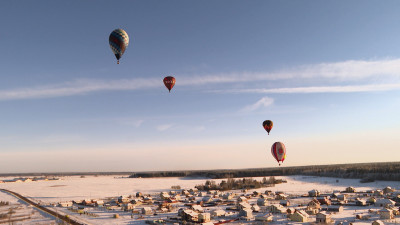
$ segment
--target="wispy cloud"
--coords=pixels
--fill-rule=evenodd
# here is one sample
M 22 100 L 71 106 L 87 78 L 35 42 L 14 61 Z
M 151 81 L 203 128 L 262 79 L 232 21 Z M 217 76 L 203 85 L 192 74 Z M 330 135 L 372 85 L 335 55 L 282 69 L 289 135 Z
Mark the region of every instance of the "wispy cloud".
M 365 80 L 369 78 L 375 78 L 388 83 L 400 79 L 400 59 L 386 59 L 382 60 L 352 60 L 340 62 L 315 64 L 296 67 L 273 72 L 248 72 L 217 74 L 190 76 L 176 74 L 177 85 L 182 86 L 199 86 L 209 84 L 236 83 L 242 82 L 248 83 L 266 80 L 274 81 L 296 79 L 296 81 L 315 79 L 328 79 L 336 82 L 349 82 Z M 162 79 L 144 79 L 137 78 L 133 79 L 105 80 L 82 79 L 58 84 L 5 90 L 0 90 L 0 100 L 36 99 L 80 95 L 103 91 L 125 91 L 143 89 L 150 89 L 162 87 Z M 260 89 L 260 93 L 295 93 L 299 92 L 303 93 L 324 92 L 323 90 L 328 90 L 328 92 L 343 92 L 366 91 L 378 89 L 382 91 L 389 87 L 379 87 L 370 84 L 368 88 L 355 88 L 360 86 L 355 86 L 341 87 L 337 86 L 331 87 L 285 88 L 281 88 L 264 90 Z
M 172 124 L 162 124 L 164 125 L 160 125 L 155 128 L 159 131 L 164 131 L 169 129 L 174 125 Z
M 249 112 L 254 111 L 261 108 L 265 108 L 273 104 L 274 103 L 274 99 L 269 97 L 263 97 L 255 103 L 247 106 L 242 109 L 243 112 Z
M 343 93 L 360 92 L 383 91 L 397 90 L 400 89 L 400 84 L 381 84 L 379 85 L 359 85 L 337 86 L 325 86 L 303 87 L 282 88 L 268 89 L 248 89 L 232 90 L 228 92 L 241 93 L 257 93 L 282 94 L 305 93 Z

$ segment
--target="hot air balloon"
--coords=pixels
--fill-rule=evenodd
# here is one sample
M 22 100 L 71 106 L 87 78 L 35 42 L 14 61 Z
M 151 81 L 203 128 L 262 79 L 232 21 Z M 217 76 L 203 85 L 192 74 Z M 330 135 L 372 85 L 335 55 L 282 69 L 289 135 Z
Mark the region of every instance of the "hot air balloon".
M 273 126 L 273 122 L 270 120 L 265 120 L 263 123 L 264 130 L 265 129 L 268 133 L 269 136 L 269 133 L 271 130 Z
M 121 58 L 129 44 L 129 37 L 127 33 L 122 29 L 116 29 L 110 34 L 109 39 L 109 44 L 111 48 L 117 59 L 117 64 L 119 64 L 119 59 Z
M 169 93 L 174 86 L 176 81 L 175 78 L 171 76 L 168 76 L 164 78 L 163 81 L 165 85 L 169 91 Z
M 272 145 L 271 150 L 271 152 L 274 158 L 278 161 L 280 167 L 281 164 L 279 163 L 282 162 L 285 160 L 286 156 L 286 149 L 283 143 L 281 142 L 276 142 Z

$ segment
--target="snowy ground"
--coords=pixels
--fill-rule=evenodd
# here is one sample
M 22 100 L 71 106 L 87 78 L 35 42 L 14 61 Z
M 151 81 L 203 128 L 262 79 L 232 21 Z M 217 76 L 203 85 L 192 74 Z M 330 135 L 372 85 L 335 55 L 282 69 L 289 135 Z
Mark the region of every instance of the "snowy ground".
M 0 201 L 4 202 L 8 202 L 11 204 L 7 205 L 0 206 L 0 223 L 13 224 L 18 224 L 25 225 L 32 224 L 43 225 L 56 224 L 56 220 L 52 217 L 47 214 L 43 213 L 20 201 L 15 197 L 6 193 L 0 191 Z
M 87 176 L 83 178 L 79 176 L 69 176 L 56 181 L 44 181 L 21 183 L 0 183 L 0 188 L 8 189 L 46 204 L 69 200 L 98 199 L 103 199 L 107 197 L 116 197 L 122 195 L 132 195 L 139 191 L 145 194 L 154 194 L 163 191 L 169 191 L 172 185 L 179 185 L 185 189 L 189 189 L 198 184 L 203 184 L 207 179 L 201 178 L 197 179 L 177 178 L 125 178 L 110 176 Z M 282 191 L 288 194 L 306 194 L 313 189 L 317 189 L 324 193 L 335 191 L 342 191 L 347 187 L 351 186 L 355 187 L 357 191 L 362 191 L 380 189 L 390 186 L 398 190 L 400 189 L 400 182 L 379 181 L 371 183 L 359 183 L 359 179 L 344 179 L 320 177 L 302 176 L 290 176 L 286 177 L 275 177 L 284 179 L 289 182 L 281 184 L 274 187 L 257 189 L 257 191 L 264 192 L 266 189 L 274 191 Z M 115 212 L 111 212 L 101 208 L 94 208 L 89 210 L 99 217 L 92 217 L 71 212 L 67 208 L 54 207 L 53 209 L 72 216 L 89 224 L 144 224 L 144 220 L 151 218 L 146 215 L 144 219 L 138 220 L 139 215 L 121 211 Z M 354 220 L 356 214 L 366 213 L 369 208 L 361 207 L 345 207 L 345 211 L 339 214 L 334 215 L 333 218 L 338 221 L 346 220 L 350 221 Z M 8 201 L 17 203 L 16 199 L 11 196 L 0 192 L 0 201 Z M 275 224 L 280 224 L 284 223 L 297 224 L 286 220 L 286 218 L 277 216 Z M 114 213 L 119 213 L 120 219 L 114 219 L 111 218 Z M 353 224 L 371 224 L 371 221 L 365 222 L 357 221 Z M 254 224 L 254 221 L 241 221 L 235 223 L 243 223 Z M 168 214 L 158 215 L 165 218 Z M 176 212 L 169 215 L 176 216 Z M 218 183 L 222 180 L 214 180 Z M 301 201 L 308 201 L 308 199 L 304 199 Z M 158 217 L 151 217 L 153 219 Z

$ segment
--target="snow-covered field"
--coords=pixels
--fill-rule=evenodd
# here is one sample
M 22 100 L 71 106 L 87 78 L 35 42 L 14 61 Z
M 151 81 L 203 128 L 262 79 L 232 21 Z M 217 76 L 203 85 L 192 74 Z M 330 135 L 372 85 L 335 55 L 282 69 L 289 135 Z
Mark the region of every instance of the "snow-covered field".
M 87 176 L 82 178 L 79 176 L 71 176 L 67 177 L 61 177 L 61 180 L 51 181 L 44 181 L 20 183 L 0 183 L 0 188 L 7 189 L 19 193 L 36 201 L 40 201 L 46 204 L 72 200 L 95 199 L 103 199 L 107 197 L 115 197 L 123 195 L 133 195 L 137 192 L 141 192 L 145 194 L 153 194 L 171 190 L 171 186 L 179 185 L 184 189 L 189 189 L 198 184 L 204 184 L 207 179 L 203 178 L 194 179 L 182 178 L 124 178 L 112 176 Z M 334 191 L 343 191 L 346 187 L 353 186 L 359 191 L 382 189 L 388 186 L 400 190 L 400 182 L 380 181 L 369 183 L 360 183 L 358 179 L 345 179 L 321 177 L 301 176 L 287 176 L 285 177 L 275 177 L 278 179 L 284 179 L 288 182 L 280 184 L 273 187 L 257 189 L 257 191 L 263 192 L 267 189 L 273 191 L 282 191 L 288 194 L 293 194 L 302 195 L 313 189 L 317 189 L 324 193 L 331 193 Z M 144 224 L 144 220 L 136 220 L 138 216 L 128 212 L 116 212 L 121 216 L 118 220 L 110 218 L 114 213 L 100 208 L 89 209 L 99 217 L 91 217 L 74 213 L 64 208 L 54 207 L 60 212 L 71 215 L 75 218 L 79 218 L 89 224 Z M 345 207 L 345 212 L 333 216 L 337 221 L 354 218 L 356 214 L 367 213 L 367 208 Z M 17 200 L 12 196 L 0 192 L 0 201 L 9 201 L 17 204 Z M 283 218 L 278 218 L 275 224 L 282 223 L 287 223 L 294 224 Z M 371 224 L 371 222 L 365 222 L 357 221 L 352 224 Z M 240 223 L 246 223 L 251 224 L 252 222 L 241 221 Z M 222 179 L 215 180 L 218 184 Z M 264 177 L 258 177 L 254 179 L 261 179 Z M 171 216 L 176 215 L 176 213 L 172 213 Z
M 170 190 L 172 185 L 179 185 L 184 189 L 192 188 L 198 184 L 204 184 L 207 179 L 203 178 L 194 179 L 182 178 L 123 178 L 111 176 L 86 176 L 84 179 L 79 176 L 71 176 L 69 177 L 62 177 L 61 180 L 53 181 L 44 181 L 21 183 L 0 183 L 0 188 L 11 190 L 36 200 L 40 200 L 44 202 L 56 202 L 68 200 L 79 200 L 91 198 L 98 198 L 113 197 L 123 195 L 131 195 L 137 192 L 149 193 L 153 193 Z M 353 186 L 362 191 L 373 189 L 381 189 L 387 186 L 390 186 L 398 190 L 400 189 L 400 182 L 382 181 L 378 181 L 371 183 L 360 183 L 358 179 L 343 179 L 322 177 L 300 176 L 289 176 L 285 177 L 275 177 L 278 179 L 284 179 L 289 182 L 280 184 L 268 189 L 274 191 L 283 191 L 290 194 L 305 194 L 309 191 L 316 188 L 323 192 L 331 192 L 334 190 L 343 190 L 349 186 Z M 262 192 L 268 188 L 257 189 Z M 261 180 L 264 177 L 258 177 L 257 179 Z M 222 179 L 217 179 L 218 184 Z

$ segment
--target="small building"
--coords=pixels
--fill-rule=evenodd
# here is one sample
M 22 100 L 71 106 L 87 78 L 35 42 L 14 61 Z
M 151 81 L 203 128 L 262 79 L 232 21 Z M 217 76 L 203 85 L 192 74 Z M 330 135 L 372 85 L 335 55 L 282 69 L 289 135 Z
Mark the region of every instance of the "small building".
M 241 196 L 237 198 L 237 202 L 248 202 L 247 198 L 243 196 Z
M 273 215 L 269 213 L 266 214 L 262 215 L 260 215 L 256 216 L 255 219 L 256 221 L 271 222 L 273 221 Z
M 331 205 L 331 200 L 326 196 L 319 196 L 321 197 L 317 197 L 318 202 L 322 205 Z
M 393 211 L 390 209 L 385 208 L 380 210 L 379 211 L 380 219 L 393 219 L 394 217 Z
M 170 198 L 170 195 L 166 192 L 161 192 L 160 195 L 161 199 L 166 200 Z
M 396 202 L 390 199 L 378 199 L 375 203 L 374 205 L 380 207 L 387 207 L 394 206 Z
M 376 202 L 376 198 L 375 197 L 371 197 L 367 199 L 367 203 L 370 204 L 375 204 Z
M 343 201 L 347 202 L 347 194 L 339 194 L 338 196 L 337 194 L 337 198 L 339 201 Z
M 199 213 L 203 213 L 204 211 L 203 207 L 200 205 L 191 205 L 190 209 L 194 211 Z
M 394 189 L 389 186 L 388 186 L 384 188 L 383 191 L 385 194 L 391 193 L 395 192 L 395 189 Z
M 372 225 L 384 225 L 384 223 L 380 220 L 376 220 L 372 222 Z
M 316 197 L 320 195 L 320 192 L 318 190 L 314 189 L 308 192 L 308 194 L 309 197 Z
M 182 219 L 186 221 L 188 221 L 197 222 L 198 220 L 198 213 L 195 212 L 191 210 L 183 210 L 181 214 L 182 215 Z
M 383 196 L 384 192 L 383 194 L 383 190 L 378 189 L 373 192 L 373 196 L 379 196 L 377 197 Z
M 206 223 L 211 221 L 211 217 L 210 213 L 202 213 L 198 214 L 198 222 L 202 223 Z
M 294 213 L 289 216 L 290 220 L 298 222 L 308 222 L 309 217 L 307 213 L 305 211 L 301 210 L 296 210 Z
M 224 210 L 220 209 L 217 210 L 213 211 L 212 211 L 211 215 L 212 217 L 216 217 L 225 216 L 226 212 Z
M 307 205 L 306 212 L 307 214 L 311 215 L 315 215 L 320 212 L 320 209 L 318 208 L 311 208 L 308 206 Z
M 143 207 L 145 208 L 142 208 L 141 212 L 143 213 L 141 214 L 148 215 L 153 215 L 154 214 L 152 208 L 148 207 Z
M 253 211 L 254 212 L 259 212 L 260 211 L 260 207 L 257 205 L 253 204 L 251 207 L 251 208 Z
M 345 192 L 350 193 L 355 193 L 356 191 L 356 189 L 355 188 L 350 186 L 351 187 L 347 187 L 345 190 Z
M 263 198 L 259 198 L 258 200 L 257 198 L 257 205 L 262 206 L 267 206 L 268 204 L 268 200 Z
M 290 201 L 288 200 L 281 200 L 280 203 L 282 206 L 287 206 L 285 207 L 290 206 Z
M 121 203 L 126 203 L 130 202 L 130 199 L 126 196 L 119 196 L 118 198 L 118 202 Z
M 332 223 L 333 221 L 331 215 L 332 214 L 326 214 L 328 213 L 319 212 L 321 213 L 317 213 L 316 216 L 316 223 Z
M 278 200 L 285 200 L 289 197 L 285 194 L 280 193 L 276 195 L 275 199 Z
M 356 206 L 366 206 L 367 204 L 365 200 L 362 200 L 360 199 L 355 201 Z
M 223 199 L 228 200 L 232 199 L 234 196 L 234 194 L 232 193 L 226 193 L 223 195 Z
M 241 209 L 239 212 L 239 217 L 243 217 L 249 219 L 253 218 L 252 210 L 251 209 L 247 209 L 248 208 L 244 209 Z
M 310 208 L 320 209 L 321 208 L 321 204 L 320 203 L 317 199 L 314 199 L 312 200 L 306 205 Z
M 133 210 L 135 207 L 135 205 L 131 203 L 126 203 L 122 204 L 122 210 L 126 211 Z
M 245 202 L 240 202 L 242 203 L 237 204 L 237 208 L 240 209 L 251 209 L 252 207 L 249 203 Z
M 343 206 L 331 205 L 332 206 L 328 206 L 326 209 L 327 212 L 343 212 L 344 209 Z
M 60 207 L 72 207 L 73 206 L 73 202 L 72 201 L 69 201 L 65 202 L 61 202 L 57 205 Z
M 279 204 L 275 204 L 267 206 L 267 210 L 271 212 L 272 213 L 286 213 L 287 209 L 281 205 Z

